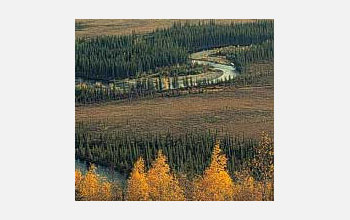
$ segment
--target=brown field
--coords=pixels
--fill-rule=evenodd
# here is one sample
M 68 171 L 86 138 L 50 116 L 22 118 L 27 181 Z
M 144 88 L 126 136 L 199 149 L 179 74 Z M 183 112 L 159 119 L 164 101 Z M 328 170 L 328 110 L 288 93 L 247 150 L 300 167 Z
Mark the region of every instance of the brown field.
M 99 105 L 76 106 L 76 122 L 89 121 L 93 125 L 89 128 L 98 131 L 102 129 L 132 131 L 137 133 L 160 132 L 160 133 L 168 131 L 179 133 L 194 129 L 202 130 L 208 128 L 235 134 L 244 134 L 245 136 L 258 137 L 262 131 L 266 131 L 273 135 L 273 128 L 274 124 L 273 117 L 273 87 L 268 86 L 264 87 L 249 87 L 237 89 L 231 88 L 227 88 L 214 92 L 202 94 L 195 94 L 184 96 L 168 98 L 164 98 L 160 97 L 151 99 L 132 101 L 133 102 L 124 101 L 112 102 Z M 102 122 L 104 126 L 96 126 Z
M 136 33 L 147 33 L 152 31 L 158 28 L 164 28 L 169 27 L 176 21 L 186 22 L 187 21 L 191 23 L 198 23 L 198 21 L 209 21 L 206 19 L 183 19 L 179 20 L 175 19 L 76 19 L 76 23 L 83 25 L 81 29 L 75 31 L 75 37 L 92 37 L 102 35 L 120 35 L 131 34 L 133 30 Z M 225 24 L 233 22 L 254 22 L 259 19 L 215 19 L 215 22 Z

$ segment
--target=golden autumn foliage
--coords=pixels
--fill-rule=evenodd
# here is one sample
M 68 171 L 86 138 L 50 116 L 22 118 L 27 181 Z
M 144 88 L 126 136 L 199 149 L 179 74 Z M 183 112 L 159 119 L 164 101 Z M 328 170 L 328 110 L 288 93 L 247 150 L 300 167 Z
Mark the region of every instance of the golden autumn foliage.
M 96 167 L 93 165 L 91 165 L 88 172 L 84 175 L 82 175 L 80 171 L 76 170 L 75 173 L 75 180 L 76 200 L 97 201 L 108 201 L 113 199 L 111 187 L 111 183 L 106 180 L 99 177 L 96 172 Z
M 204 175 L 194 180 L 194 184 L 193 197 L 194 200 L 205 201 L 218 201 L 231 200 L 233 196 L 233 183 L 231 178 L 226 169 L 227 160 L 226 156 L 222 154 L 220 149 L 219 144 L 216 144 L 213 151 L 211 158 L 211 163 L 209 167 L 205 171 Z
M 75 170 L 75 187 L 76 189 L 78 185 L 79 186 L 83 177 L 82 173 L 78 170 Z
M 185 200 L 184 193 L 182 189 L 180 188 L 178 180 L 175 177 L 170 171 L 170 167 L 166 162 L 166 157 L 159 150 L 156 160 L 152 164 L 151 168 L 147 171 L 147 179 L 149 191 L 149 196 L 150 200 L 157 201 L 180 201 Z
M 144 165 L 144 160 L 141 158 L 139 158 L 136 163 L 135 163 L 132 171 L 130 176 L 128 180 L 127 193 L 127 200 L 134 201 L 147 201 L 149 198 L 149 189 L 146 177 Z
M 175 177 L 170 171 L 170 167 L 166 162 L 166 158 L 160 150 L 157 157 L 148 171 L 147 174 L 145 173 L 144 162 L 143 158 L 139 158 L 134 165 L 133 169 L 130 176 L 128 180 L 127 193 L 127 200 L 138 201 L 144 201 L 148 200 L 157 201 L 178 201 L 185 200 L 184 193 L 180 186 L 178 181 Z
M 81 200 L 81 197 L 79 192 L 79 188 L 81 184 L 81 180 L 83 179 L 83 175 L 82 174 L 79 170 L 75 170 L 75 200 Z
M 156 158 L 151 165 L 150 169 L 146 172 L 143 158 L 140 157 L 135 163 L 127 182 L 126 191 L 126 196 L 123 195 L 124 189 L 118 184 L 113 184 L 105 179 L 100 177 L 96 173 L 96 168 L 92 165 L 87 173 L 84 175 L 78 170 L 75 171 L 75 178 L 76 200 L 101 201 L 118 200 L 141 201 L 182 201 L 186 200 L 205 201 L 223 201 L 227 200 L 242 201 L 274 201 L 274 162 L 273 143 L 271 138 L 265 133 L 263 133 L 261 140 L 256 149 L 255 156 L 244 164 L 241 170 L 232 174 L 233 181 L 227 169 L 227 157 L 222 153 L 218 142 L 214 147 L 209 165 L 202 176 L 190 179 L 184 174 L 177 173 L 175 177 L 167 163 L 167 159 L 160 150 Z

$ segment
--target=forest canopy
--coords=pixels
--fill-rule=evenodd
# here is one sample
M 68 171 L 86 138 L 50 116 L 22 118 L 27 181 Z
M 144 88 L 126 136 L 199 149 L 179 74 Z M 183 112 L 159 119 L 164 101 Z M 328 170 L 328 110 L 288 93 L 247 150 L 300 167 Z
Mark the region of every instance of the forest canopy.
M 235 45 L 246 46 L 255 44 L 259 44 L 267 40 L 273 40 L 273 21 L 269 20 L 263 20 L 250 23 L 215 24 L 215 21 L 205 22 L 200 22 L 197 24 L 175 23 L 171 28 L 160 29 L 147 34 L 136 35 L 135 33 L 124 36 L 101 36 L 94 38 L 80 38 L 76 39 L 75 52 L 75 65 L 76 76 L 87 79 L 109 80 L 116 79 L 134 78 L 142 74 L 146 74 L 157 68 L 177 64 L 183 64 L 188 61 L 190 53 L 203 50 L 230 45 Z

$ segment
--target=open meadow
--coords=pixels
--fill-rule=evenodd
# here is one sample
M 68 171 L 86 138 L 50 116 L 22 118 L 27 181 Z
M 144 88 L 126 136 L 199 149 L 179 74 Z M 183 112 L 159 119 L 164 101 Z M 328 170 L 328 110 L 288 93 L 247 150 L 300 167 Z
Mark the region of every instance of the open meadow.
M 101 129 L 112 130 L 116 129 L 120 130 L 133 131 L 139 134 L 155 132 L 164 132 L 181 133 L 187 130 L 198 130 L 215 129 L 221 132 L 237 134 L 253 137 L 258 137 L 264 130 L 273 135 L 273 87 L 267 86 L 265 87 L 229 88 L 222 88 L 202 94 L 197 94 L 168 98 L 161 97 L 144 99 L 131 102 L 126 100 L 76 107 L 76 122 L 89 122 L 94 126 L 101 123 L 105 126 Z M 91 127 L 91 130 L 98 132 L 99 127 Z

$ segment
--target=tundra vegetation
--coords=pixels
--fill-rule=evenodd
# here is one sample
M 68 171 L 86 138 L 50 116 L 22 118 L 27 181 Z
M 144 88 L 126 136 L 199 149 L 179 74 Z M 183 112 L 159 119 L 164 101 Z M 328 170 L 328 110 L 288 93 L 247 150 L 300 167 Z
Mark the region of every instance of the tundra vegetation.
M 94 201 L 244 201 L 250 200 L 269 201 L 274 200 L 274 148 L 273 139 L 274 41 L 273 20 L 229 21 L 204 20 L 172 21 L 170 25 L 160 25 L 162 21 L 157 20 L 158 27 L 136 31 L 125 30 L 122 34 L 94 34 L 93 30 L 87 35 L 77 34 L 75 44 L 76 81 L 75 90 L 76 116 L 75 133 L 75 159 L 86 163 L 86 170 L 75 169 L 75 200 Z M 111 179 L 98 173 L 99 165 L 124 176 L 125 180 Z M 76 24 L 76 33 L 82 32 L 87 33 L 92 24 L 103 22 L 90 20 L 86 22 L 79 20 Z M 234 69 L 235 75 L 224 76 L 226 69 Z M 135 24 L 129 19 L 126 24 L 131 27 Z M 221 64 L 223 68 L 208 64 Z M 136 24 L 144 21 L 139 19 Z

